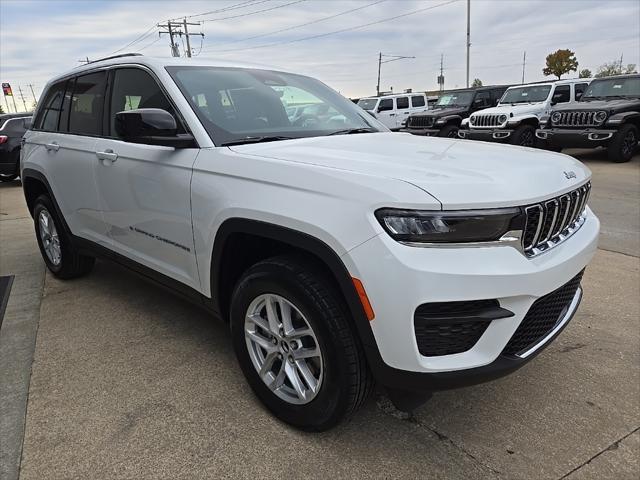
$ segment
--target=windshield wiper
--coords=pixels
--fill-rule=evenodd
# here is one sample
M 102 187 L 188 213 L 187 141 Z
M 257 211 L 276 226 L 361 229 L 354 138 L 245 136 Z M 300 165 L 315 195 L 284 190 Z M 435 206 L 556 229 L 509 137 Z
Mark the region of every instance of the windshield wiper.
M 241 138 L 229 141 L 221 144 L 221 146 L 229 146 L 247 144 L 253 143 L 270 142 L 274 141 L 287 140 L 295 137 L 279 136 L 249 136 L 247 137 Z
M 331 135 L 352 134 L 366 133 L 370 133 L 377 132 L 378 130 L 371 128 L 363 127 L 359 127 L 361 128 L 356 128 L 337 130 L 326 135 Z

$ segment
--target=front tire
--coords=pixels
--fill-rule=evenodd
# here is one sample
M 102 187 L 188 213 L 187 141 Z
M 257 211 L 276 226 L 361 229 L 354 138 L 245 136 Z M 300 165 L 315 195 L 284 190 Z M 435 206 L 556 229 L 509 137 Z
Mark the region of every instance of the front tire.
M 608 156 L 609 160 L 615 163 L 624 163 L 630 161 L 634 154 L 638 145 L 639 136 L 637 127 L 630 124 L 622 126 L 618 132 L 616 133 L 608 147 Z
M 85 256 L 78 253 L 65 230 L 64 225 L 49 197 L 41 194 L 35 201 L 33 215 L 37 241 L 43 258 L 48 269 L 57 277 L 63 279 L 72 279 L 89 273 L 92 269 L 95 261 L 94 257 Z
M 438 134 L 438 136 L 442 137 L 453 138 L 459 138 L 458 135 L 459 127 L 455 125 L 447 125 L 441 129 Z
M 529 147 L 535 147 L 536 145 L 535 128 L 530 125 L 521 125 L 517 127 L 512 135 L 511 144 L 520 146 Z
M 302 256 L 286 255 L 261 261 L 244 273 L 233 293 L 231 307 L 231 326 L 233 345 L 241 368 L 255 394 L 276 417 L 300 429 L 312 431 L 327 430 L 355 412 L 363 403 L 372 389 L 373 382 L 360 344 L 352 330 L 344 304 L 329 279 L 315 263 Z

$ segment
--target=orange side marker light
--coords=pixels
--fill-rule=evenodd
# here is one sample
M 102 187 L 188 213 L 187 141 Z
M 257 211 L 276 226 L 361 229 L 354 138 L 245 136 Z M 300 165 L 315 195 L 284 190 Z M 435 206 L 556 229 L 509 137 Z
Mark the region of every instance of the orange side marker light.
M 359 297 L 364 310 L 368 320 L 371 321 L 375 318 L 375 315 L 368 298 L 362 282 L 358 279 L 352 276 L 352 280 Z

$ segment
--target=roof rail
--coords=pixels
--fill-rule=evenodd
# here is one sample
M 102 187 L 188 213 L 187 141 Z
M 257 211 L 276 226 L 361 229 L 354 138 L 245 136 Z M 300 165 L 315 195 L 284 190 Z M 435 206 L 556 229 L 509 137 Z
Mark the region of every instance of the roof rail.
M 109 56 L 102 58 L 101 58 L 87 62 L 83 65 L 79 65 L 82 66 L 87 65 L 107 60 L 125 57 L 134 56 L 143 56 L 143 54 L 139 53 L 132 52 L 130 53 L 126 53 L 115 55 Z

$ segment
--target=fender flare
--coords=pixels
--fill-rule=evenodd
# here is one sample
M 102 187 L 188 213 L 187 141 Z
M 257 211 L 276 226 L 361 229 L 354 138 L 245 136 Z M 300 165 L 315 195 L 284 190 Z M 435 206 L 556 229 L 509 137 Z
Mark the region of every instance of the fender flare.
M 636 111 L 626 111 L 628 112 L 623 112 L 615 114 L 608 118 L 606 124 L 614 123 L 614 125 L 618 125 L 626 123 L 630 120 L 632 120 L 640 118 L 640 112 Z
M 211 264 L 211 294 L 216 304 L 216 309 L 224 315 L 218 292 L 223 281 L 221 276 L 223 253 L 231 235 L 239 233 L 254 235 L 285 243 L 297 249 L 310 253 L 319 259 L 328 269 L 334 278 L 341 294 L 352 317 L 358 334 L 363 345 L 374 347 L 377 353 L 377 345 L 363 307 L 348 270 L 338 255 L 331 247 L 321 240 L 311 235 L 300 231 L 258 220 L 234 217 L 224 221 L 217 231 L 214 242 Z

